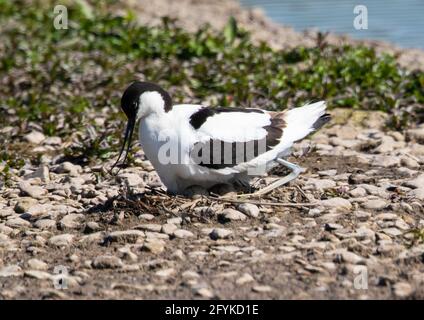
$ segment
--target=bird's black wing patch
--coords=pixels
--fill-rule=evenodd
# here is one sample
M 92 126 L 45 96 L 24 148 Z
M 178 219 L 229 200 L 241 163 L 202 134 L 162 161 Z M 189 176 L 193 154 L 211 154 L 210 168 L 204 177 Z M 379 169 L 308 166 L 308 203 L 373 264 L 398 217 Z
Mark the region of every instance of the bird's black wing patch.
M 245 142 L 228 142 L 217 139 L 210 139 L 205 142 L 199 142 L 195 143 L 190 153 L 190 156 L 198 165 L 212 169 L 221 169 L 233 167 L 242 163 L 248 162 L 270 150 L 279 143 L 283 133 L 284 121 L 281 117 L 271 115 L 271 124 L 267 126 L 263 127 L 267 132 L 267 134 L 263 139 L 253 140 Z
M 227 112 L 235 112 L 252 113 L 250 112 L 257 113 L 264 113 L 264 111 L 259 109 L 243 108 L 226 108 L 220 107 L 214 108 L 208 107 L 204 107 L 199 110 L 191 115 L 190 118 L 190 123 L 193 127 L 195 129 L 199 129 L 207 120 L 210 117 L 217 114 Z

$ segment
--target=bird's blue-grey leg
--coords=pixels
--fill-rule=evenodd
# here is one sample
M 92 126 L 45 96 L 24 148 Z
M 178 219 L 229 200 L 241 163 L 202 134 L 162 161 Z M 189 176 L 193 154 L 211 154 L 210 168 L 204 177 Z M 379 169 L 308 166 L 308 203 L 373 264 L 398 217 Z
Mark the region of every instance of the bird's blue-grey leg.
M 291 170 L 291 173 L 275 181 L 266 187 L 263 188 L 249 195 L 259 196 L 257 195 L 262 195 L 266 194 L 279 187 L 293 180 L 298 177 L 299 174 L 307 170 L 299 166 L 278 157 L 275 161 Z

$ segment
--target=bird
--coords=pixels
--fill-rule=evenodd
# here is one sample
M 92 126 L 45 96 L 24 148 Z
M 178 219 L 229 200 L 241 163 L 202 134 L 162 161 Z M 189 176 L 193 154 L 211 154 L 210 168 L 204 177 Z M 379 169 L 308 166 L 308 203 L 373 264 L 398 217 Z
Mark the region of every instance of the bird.
M 302 139 L 328 122 L 332 118 L 326 111 L 326 103 L 322 101 L 278 112 L 265 110 L 258 108 L 228 107 L 215 107 L 199 104 L 173 104 L 170 94 L 160 86 L 154 83 L 145 81 L 133 81 L 125 90 L 121 99 L 121 108 L 128 119 L 123 142 L 118 158 L 111 168 L 111 172 L 119 162 L 126 146 L 125 163 L 131 146 L 135 127 L 139 122 L 139 142 L 147 159 L 151 162 L 167 191 L 171 194 L 184 194 L 188 187 L 199 186 L 207 189 L 220 184 L 238 184 L 244 186 L 249 186 L 253 178 L 266 175 L 268 171 L 278 165 L 282 165 L 292 171 L 287 175 L 251 194 L 258 196 L 264 195 L 298 177 L 305 169 L 286 160 L 289 155 L 293 143 Z

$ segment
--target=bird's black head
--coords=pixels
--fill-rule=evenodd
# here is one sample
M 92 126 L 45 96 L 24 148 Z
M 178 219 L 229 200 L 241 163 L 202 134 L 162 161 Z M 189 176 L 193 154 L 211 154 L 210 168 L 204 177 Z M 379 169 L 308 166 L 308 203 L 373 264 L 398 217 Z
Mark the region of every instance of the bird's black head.
M 118 158 L 115 164 L 113 165 L 111 171 L 117 164 L 125 148 L 125 144 L 127 146 L 126 154 L 123 163 L 126 161 L 131 144 L 134 128 L 137 121 L 138 120 L 152 113 L 161 113 L 170 111 L 172 108 L 172 100 L 169 94 L 162 88 L 154 83 L 146 82 L 134 81 L 125 91 L 121 99 L 121 107 L 127 117 L 128 121 L 124 141 Z

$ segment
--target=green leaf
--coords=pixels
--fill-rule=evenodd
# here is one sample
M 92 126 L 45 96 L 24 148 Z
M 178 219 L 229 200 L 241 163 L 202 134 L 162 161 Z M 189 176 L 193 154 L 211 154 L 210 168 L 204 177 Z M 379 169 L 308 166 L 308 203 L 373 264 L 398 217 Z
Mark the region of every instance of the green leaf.
M 238 31 L 237 23 L 234 17 L 232 16 L 231 16 L 224 29 L 224 34 L 225 42 L 228 43 L 233 43 L 237 35 L 237 29 Z

